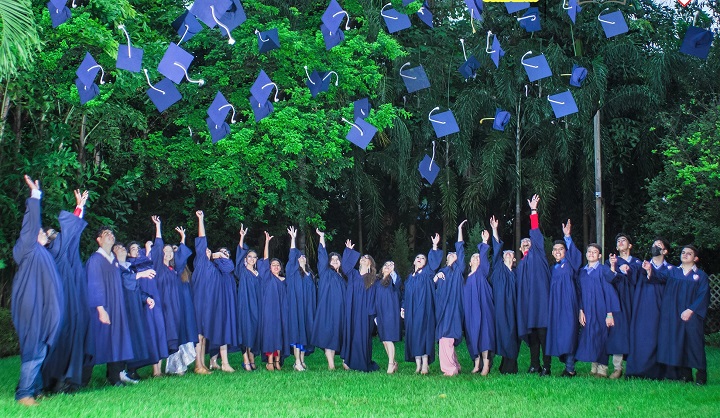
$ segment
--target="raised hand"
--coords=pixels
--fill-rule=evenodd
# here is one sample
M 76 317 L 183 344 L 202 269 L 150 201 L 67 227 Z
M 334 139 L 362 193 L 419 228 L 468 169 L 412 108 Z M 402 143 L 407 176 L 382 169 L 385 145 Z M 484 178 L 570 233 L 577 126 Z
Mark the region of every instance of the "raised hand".
M 184 243 L 186 238 L 186 230 L 181 226 L 177 226 L 176 228 L 175 226 L 175 231 L 180 235 L 181 239 L 181 243 Z
M 204 212 L 201 210 L 197 210 L 196 213 L 196 215 L 199 220 L 203 220 L 204 218 Z
M 467 219 L 463 220 L 458 226 L 458 229 L 460 229 L 464 226 L 463 225 L 467 223 L 469 221 Z
M 490 225 L 491 227 L 494 231 L 498 229 L 499 224 L 498 220 L 493 215 L 490 219 Z
M 153 223 L 157 226 L 159 226 L 161 223 L 160 217 L 156 215 L 153 215 L 151 218 Z
M 488 231 L 487 230 L 483 230 L 481 234 L 482 239 L 483 243 L 487 244 L 489 240 L 490 235 Z
M 244 226 L 245 225 L 241 224 L 241 227 L 239 231 L 239 234 L 241 238 L 244 238 L 248 231 L 248 228 L 244 228 Z
M 33 181 L 28 175 L 24 175 L 24 179 L 31 191 L 34 190 L 40 190 L 39 180 L 35 180 Z
M 535 194 L 533 196 L 528 202 L 529 205 L 531 210 L 537 210 L 537 206 L 540 199 L 539 195 Z
M 440 235 L 437 233 L 432 237 L 431 238 L 434 248 L 437 248 L 437 246 L 440 240 Z
M 86 189 L 85 191 L 81 193 L 79 189 L 74 190 L 74 192 L 75 197 L 76 201 L 76 206 L 81 208 L 84 207 L 89 196 L 89 193 Z
M 570 219 L 568 219 L 566 224 L 561 224 L 562 226 L 563 233 L 565 237 L 570 237 L 571 235 L 571 223 Z
M 267 231 L 263 232 L 265 233 L 266 241 L 270 241 L 275 236 L 271 236 Z
M 291 226 L 287 228 L 287 231 L 291 238 L 296 238 L 297 233 L 297 229 L 293 226 Z
M 353 249 L 354 247 L 354 243 L 353 245 L 350 239 L 349 239 L 345 241 L 346 248 Z
M 319 235 L 320 239 L 323 239 L 325 235 L 325 232 L 320 231 L 319 228 L 316 228 L 316 233 Z

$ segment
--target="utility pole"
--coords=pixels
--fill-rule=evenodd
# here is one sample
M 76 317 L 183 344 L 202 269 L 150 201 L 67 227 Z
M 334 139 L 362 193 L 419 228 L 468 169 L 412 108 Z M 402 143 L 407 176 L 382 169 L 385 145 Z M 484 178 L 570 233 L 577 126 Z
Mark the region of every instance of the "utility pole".
M 594 117 L 593 123 L 594 129 L 594 163 L 595 185 L 595 204 L 596 218 L 595 222 L 596 226 L 596 241 L 604 251 L 604 216 L 602 196 L 602 185 L 601 162 L 601 148 L 600 125 L 600 111 L 599 108 Z

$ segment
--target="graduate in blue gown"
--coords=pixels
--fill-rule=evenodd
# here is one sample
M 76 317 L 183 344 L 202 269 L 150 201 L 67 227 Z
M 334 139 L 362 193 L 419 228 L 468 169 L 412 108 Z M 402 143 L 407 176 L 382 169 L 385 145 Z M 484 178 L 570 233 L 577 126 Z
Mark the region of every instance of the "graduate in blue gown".
M 118 263 L 112 252 L 112 247 L 116 241 L 113 231 L 108 227 L 101 227 L 96 234 L 96 240 L 99 246 L 98 250 L 90 256 L 86 264 L 86 270 L 88 285 L 88 303 L 95 342 L 95 350 L 94 365 L 107 364 L 107 377 L 111 385 L 121 386 L 128 381 L 124 370 L 126 361 L 132 360 L 134 356 L 132 348 L 131 336 L 125 304 L 122 278 Z
M 235 265 L 235 276 L 238 281 L 237 303 L 238 342 L 243 350 L 243 368 L 249 371 L 256 370 L 255 353 L 259 353 L 260 278 L 257 268 L 258 255 L 256 251 L 249 249 L 244 240 L 248 230 L 241 223 L 240 234 L 240 241 L 237 249 Z
M 306 284 L 308 283 L 314 286 L 312 276 L 307 270 L 307 258 L 296 247 L 297 229 L 292 226 L 287 229 L 290 236 L 290 249 L 288 261 L 286 265 L 286 277 L 288 314 L 287 318 L 288 326 L 288 340 L 292 348 L 295 361 L 293 369 L 297 371 L 305 371 L 307 368 L 304 361 L 305 354 L 310 348 L 310 337 L 314 316 L 308 317 L 306 310 L 307 305 L 315 305 L 316 301 L 315 296 L 308 292 L 306 301 Z
M 281 370 L 283 360 L 290 355 L 290 343 L 288 339 L 288 314 L 287 289 L 285 278 L 282 274 L 282 266 L 279 259 L 269 259 L 269 242 L 273 237 L 265 230 L 265 237 L 264 258 L 258 261 L 258 269 L 261 282 L 260 325 L 260 347 L 261 351 L 267 359 L 266 369 L 270 371 Z
M 61 278 L 52 255 L 44 246 L 48 242 L 48 238 L 41 225 L 41 215 L 40 200 L 42 195 L 38 181 L 34 181 L 27 175 L 23 177 L 31 191 L 31 197 L 26 200 L 26 209 L 20 235 L 13 249 L 13 259 L 18 264 L 18 269 L 13 279 L 11 306 L 11 312 L 14 326 L 17 333 L 20 349 L 20 377 L 15 394 L 15 399 L 22 405 L 36 405 L 35 397 L 40 394 L 42 387 L 41 367 L 49 348 L 54 345 L 61 327 L 64 308 Z
M 80 237 L 88 222 L 82 219 L 84 207 L 88 197 L 87 190 L 81 194 L 79 190 L 75 190 L 76 206 L 74 213 L 62 211 L 59 216 L 60 232 L 48 229 L 46 234 L 50 240 L 47 247 L 54 259 L 62 280 L 63 296 L 65 303 L 62 326 L 56 343 L 48 353 L 42 369 L 44 390 L 51 392 L 74 392 L 82 385 L 82 370 L 85 359 L 88 334 L 89 315 L 87 310 L 86 279 L 84 268 L 79 251 Z
M 667 368 L 657 362 L 658 336 L 660 324 L 660 314 L 665 284 L 647 280 L 647 272 L 641 270 L 633 291 L 632 315 L 630 319 L 630 350 L 627 357 L 626 368 L 626 377 L 639 377 L 652 379 L 673 378 L 667 372 L 671 367 Z M 670 248 L 669 242 L 662 238 L 657 238 L 653 243 L 651 249 L 652 258 L 649 262 L 654 269 L 664 271 L 673 267 L 664 259 Z
M 549 307 L 548 324 L 546 341 L 547 355 L 559 357 L 561 361 L 565 363 L 565 369 L 561 376 L 572 377 L 576 376 L 574 354 L 577 347 L 579 306 L 577 296 L 578 292 L 575 279 L 582 262 L 582 255 L 574 243 L 571 236 L 571 223 L 569 219 L 567 223 L 562 225 L 564 239 L 555 241 L 552 248 L 552 254 L 555 260 L 555 264 L 551 269 L 551 277 Z
M 215 295 L 220 292 L 220 278 L 211 259 L 212 253 L 207 244 L 204 221 L 204 212 L 200 210 L 195 212 L 198 219 L 198 236 L 195 240 L 195 247 L 196 255 L 194 259 L 194 272 L 192 277 L 193 303 L 195 310 L 196 325 L 198 332 L 198 343 L 196 347 L 196 359 L 195 374 L 212 374 L 205 362 L 205 356 L 208 346 L 208 338 L 219 339 L 215 318 L 219 315 L 216 311 L 219 307 L 214 304 Z
M 210 369 L 217 369 L 231 373 L 235 371 L 230 365 L 227 355 L 228 351 L 236 351 L 239 346 L 238 342 L 237 311 L 237 288 L 234 275 L 235 265 L 230 258 L 230 254 L 227 248 L 222 247 L 211 255 L 216 274 L 219 279 L 219 292 L 214 294 L 213 302 L 218 308 L 219 315 L 213 318 L 213 325 L 218 328 L 219 334 L 217 339 L 209 341 L 211 350 Z M 221 366 L 216 362 L 219 355 L 222 362 Z
M 681 264 L 678 268 L 654 270 L 649 262 L 644 262 L 643 267 L 651 281 L 665 282 L 660 318 L 661 326 L 658 335 L 658 343 L 657 360 L 665 365 L 684 368 L 683 379 L 692 381 L 692 369 L 696 369 L 695 383 L 704 386 L 707 382 L 707 364 L 704 343 L 704 323 L 708 308 L 710 296 L 708 275 L 696 265 L 698 258 L 698 249 L 690 244 L 681 248 Z
M 339 254 L 335 253 L 328 255 L 325 240 L 325 233 L 316 228 L 316 232 L 319 236 L 318 257 L 318 272 L 319 276 L 316 317 L 311 335 L 311 343 L 315 346 L 324 349 L 329 371 L 335 369 L 334 356 L 341 351 L 343 331 L 345 298 L 347 283 L 341 272 L 341 259 Z
M 530 367 L 527 373 L 538 373 L 542 376 L 550 375 L 551 357 L 547 354 L 546 341 L 546 336 L 548 320 L 548 307 L 550 284 L 550 272 L 544 248 L 544 238 L 539 228 L 539 217 L 537 208 L 540 198 L 536 193 L 528 202 L 531 210 L 530 219 L 531 224 L 530 239 L 526 238 L 521 241 L 521 250 L 523 257 L 517 267 L 517 318 L 518 336 L 527 342 L 530 349 Z M 540 366 L 540 349 L 543 351 L 542 368 Z
M 591 375 L 599 377 L 607 377 L 607 368 L 608 354 L 606 348 L 606 344 L 610 328 L 614 326 L 614 315 L 621 309 L 617 294 L 610 283 L 616 274 L 617 257 L 612 254 L 609 259 L 609 266 L 601 263 L 601 247 L 597 244 L 591 243 L 586 250 L 586 257 L 588 264 L 579 271 L 577 278 L 580 294 L 579 301 L 579 323 L 583 327 L 579 335 L 577 351 L 575 357 L 577 361 L 591 362 Z
M 400 298 L 399 288 L 401 285 L 400 279 L 395 270 L 394 261 L 388 261 L 382 266 L 381 277 L 375 284 L 375 293 L 374 308 L 371 312 L 375 317 L 379 338 L 382 342 L 388 356 L 388 366 L 387 373 L 392 374 L 396 372 L 398 368 L 398 364 L 395 358 L 395 347 L 394 343 L 400 341 L 401 337 Z
M 359 252 L 355 251 L 351 241 L 347 239 L 342 261 L 342 269 L 348 280 L 345 298 L 345 317 L 342 348 L 340 354 L 343 361 L 343 366 L 347 369 L 368 372 L 376 371 L 380 368 L 372 359 L 372 335 L 374 328 L 374 317 L 371 313 L 374 309 L 374 295 L 375 289 L 374 284 L 377 279 L 375 261 L 371 256 L 366 254 L 361 257 Z M 354 268 L 360 259 L 359 269 Z
M 448 252 L 446 259 L 446 266 L 439 271 L 433 278 L 435 285 L 435 316 L 436 322 L 435 339 L 439 341 L 439 350 L 440 368 L 445 376 L 453 376 L 460 373 L 461 367 L 456 354 L 455 347 L 462 341 L 463 333 L 463 290 L 465 265 L 464 256 L 464 245 L 462 229 L 467 220 L 463 220 L 458 227 L 458 240 L 455 245 L 455 252 Z
M 165 323 L 169 354 L 167 363 L 178 364 L 178 357 L 187 358 L 188 347 L 192 347 L 190 356 L 194 361 L 195 351 L 194 346 L 198 339 L 193 306 L 187 306 L 182 294 L 182 285 L 180 275 L 184 269 L 192 252 L 185 244 L 185 230 L 179 226 L 174 229 L 180 234 L 181 241 L 176 254 L 171 245 L 163 243 L 161 227 L 161 219 L 157 216 L 151 216 L 156 228 L 155 240 L 151 252 L 151 257 L 156 275 L 155 279 L 160 294 Z M 180 370 L 176 371 L 175 367 L 170 367 L 170 372 L 166 365 L 166 372 L 173 374 L 184 372 L 184 367 L 180 365 Z M 180 363 L 187 363 L 185 360 Z
M 440 237 L 437 233 L 432 239 L 433 247 L 427 256 L 418 253 L 413 263 L 415 271 L 407 277 L 404 284 L 404 293 L 401 305 L 401 316 L 405 321 L 405 361 L 416 363 L 416 373 L 428 374 L 429 366 L 435 360 L 435 315 L 434 284 L 433 279 L 442 259 L 442 251 L 437 249 Z
M 157 280 L 154 279 L 155 272 L 153 268 L 153 262 L 146 255 L 146 250 L 140 248 L 139 244 L 133 241 L 129 244 L 127 261 L 130 265 L 129 270 L 137 274 L 136 278 L 139 286 L 142 291 L 150 296 L 157 308 L 150 309 L 147 304 L 144 309 L 144 318 L 146 326 L 146 331 L 145 338 L 148 345 L 149 360 L 151 360 L 153 368 L 152 376 L 157 377 L 162 376 L 161 369 L 161 362 L 169 356 L 167 336 L 160 292 L 157 285 Z M 153 277 L 147 277 L 141 273 L 149 270 L 153 270 Z M 147 248 L 151 248 L 150 244 Z M 134 378 L 138 376 L 131 376 Z
M 492 270 L 489 280 L 493 290 L 493 299 L 495 307 L 495 334 L 496 342 L 494 353 L 502 358 L 499 370 L 501 374 L 514 374 L 518 372 L 517 361 L 520 341 L 517 333 L 516 310 L 517 295 L 516 290 L 516 276 L 513 267 L 515 260 L 514 251 L 510 250 L 503 251 L 503 243 L 500 239 L 498 232 L 499 221 L 493 216 L 490 220 L 493 236 L 493 255 Z
M 620 378 L 623 373 L 622 363 L 624 358 L 630 351 L 630 323 L 632 312 L 633 291 L 642 267 L 642 261 L 630 254 L 632 244 L 627 234 L 621 233 L 616 236 L 616 247 L 618 252 L 617 261 L 617 267 L 618 273 L 611 282 L 616 291 L 620 302 L 620 311 L 616 313 L 614 319 L 615 325 L 611 328 L 607 343 L 608 353 L 612 355 L 614 369 L 609 378 L 615 379 Z
M 483 242 L 478 244 L 478 253 L 474 253 L 470 259 L 470 270 L 463 286 L 463 303 L 465 338 L 469 354 L 474 363 L 471 373 L 479 373 L 484 377 L 490 372 L 490 360 L 489 355 L 495 348 L 496 342 L 495 333 L 495 309 L 492 290 L 488 278 L 490 267 L 487 255 L 489 249 L 488 242 L 490 234 L 485 229 L 481 234 Z

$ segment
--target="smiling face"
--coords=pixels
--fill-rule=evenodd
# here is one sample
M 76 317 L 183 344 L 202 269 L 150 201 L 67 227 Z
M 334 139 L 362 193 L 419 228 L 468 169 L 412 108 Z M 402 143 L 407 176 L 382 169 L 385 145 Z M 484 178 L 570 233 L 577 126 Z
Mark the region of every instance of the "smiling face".
M 254 268 L 256 265 L 258 257 L 256 252 L 252 251 L 250 251 L 246 256 L 245 260 L 246 264 L 246 266 L 250 268 Z
M 515 262 L 515 258 L 514 251 L 510 250 L 507 250 L 503 252 L 503 260 L 504 264 L 510 268 L 511 268 L 513 263 Z
M 383 276 L 387 276 L 391 274 L 394 270 L 394 262 L 390 261 L 387 262 L 383 264 L 382 271 Z
M 128 251 L 128 256 L 132 258 L 134 258 L 138 257 L 140 248 L 139 244 L 134 243 L 133 245 L 132 243 Z
M 273 260 L 270 265 L 270 269 L 271 273 L 275 275 L 275 276 L 279 276 L 281 271 L 281 265 L 279 261 L 277 260 Z
M 416 270 L 422 269 L 426 264 L 427 260 L 425 255 L 421 254 L 418 254 L 415 258 L 413 265 L 414 265 Z
M 332 255 L 334 256 L 331 256 L 329 263 L 331 267 L 337 271 L 339 270 L 341 266 L 341 262 L 340 258 L 336 255 Z
M 586 258 L 589 264 L 595 263 L 599 261 L 600 259 L 600 254 L 601 256 L 600 250 L 593 246 L 591 246 L 587 248 L 586 253 Z
M 523 238 L 521 241 L 520 249 L 523 254 L 525 254 L 531 248 L 532 244 L 531 240 L 528 238 Z
M 476 269 L 480 264 L 480 257 L 479 253 L 475 253 L 471 256 L 470 261 L 470 265 L 471 269 Z
M 173 249 L 171 245 L 165 245 L 163 248 L 163 260 L 166 265 L 174 258 L 174 253 Z
M 565 259 L 566 251 L 565 246 L 561 244 L 554 244 L 552 250 L 552 254 L 556 262 L 560 262 L 564 257 Z

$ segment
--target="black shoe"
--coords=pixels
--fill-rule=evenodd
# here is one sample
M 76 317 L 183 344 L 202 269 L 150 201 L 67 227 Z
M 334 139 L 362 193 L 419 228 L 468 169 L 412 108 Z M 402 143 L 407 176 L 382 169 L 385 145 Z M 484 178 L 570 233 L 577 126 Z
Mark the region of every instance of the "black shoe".
M 571 378 L 576 376 L 577 373 L 575 371 L 571 372 L 564 370 L 561 375 L 561 377 L 567 377 Z
M 128 374 L 128 376 L 130 379 L 137 380 L 141 380 L 141 378 L 137 372 L 135 371 L 132 372 Z
M 550 376 L 551 374 L 550 368 L 543 367 L 540 372 L 540 375 L 541 377 L 546 376 Z
M 535 373 L 539 373 L 540 372 L 539 368 L 534 367 L 530 367 L 527 372 L 527 373 L 531 374 Z

